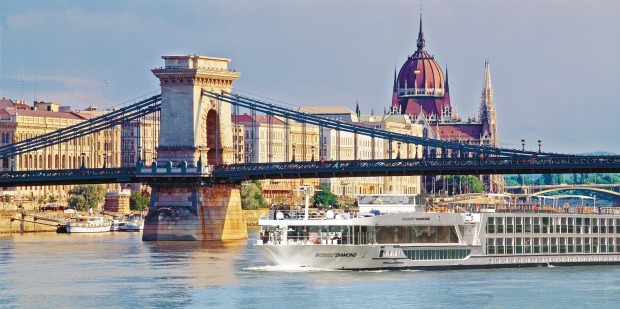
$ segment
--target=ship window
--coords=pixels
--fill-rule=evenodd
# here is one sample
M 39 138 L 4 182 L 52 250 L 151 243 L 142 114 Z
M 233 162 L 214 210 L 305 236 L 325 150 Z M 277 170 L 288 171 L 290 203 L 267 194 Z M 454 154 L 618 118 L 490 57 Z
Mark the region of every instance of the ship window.
M 443 259 L 441 260 L 450 259 L 463 259 L 471 254 L 471 249 L 441 249 L 439 250 L 403 250 L 403 252 L 408 259 L 415 260 L 432 260 Z
M 453 226 L 384 226 L 375 228 L 375 239 L 377 244 L 406 243 L 457 243 L 459 242 L 455 227 Z

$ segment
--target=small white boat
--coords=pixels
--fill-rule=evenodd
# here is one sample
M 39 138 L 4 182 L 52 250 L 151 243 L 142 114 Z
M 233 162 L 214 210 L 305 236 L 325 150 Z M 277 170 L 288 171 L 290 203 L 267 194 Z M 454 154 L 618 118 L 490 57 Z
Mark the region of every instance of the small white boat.
M 122 226 L 126 223 L 124 222 L 126 221 L 122 220 L 114 219 L 111 224 L 110 231 L 120 231 Z
M 129 215 L 125 220 L 123 224 L 120 226 L 120 230 L 123 231 L 142 231 L 144 227 L 144 219 L 138 216 Z
M 104 220 L 103 216 L 77 216 L 69 219 L 66 225 L 67 233 L 91 233 L 110 232 L 112 223 L 109 221 Z

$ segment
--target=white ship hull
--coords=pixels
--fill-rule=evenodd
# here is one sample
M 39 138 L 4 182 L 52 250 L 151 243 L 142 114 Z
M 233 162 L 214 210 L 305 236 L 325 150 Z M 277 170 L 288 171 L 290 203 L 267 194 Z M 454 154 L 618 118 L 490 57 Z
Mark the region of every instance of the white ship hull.
M 98 226 L 87 226 L 89 227 L 83 226 L 73 226 L 67 225 L 67 233 L 95 233 L 110 232 L 110 225 Z
M 340 270 L 369 270 L 402 269 L 436 270 L 445 269 L 492 268 L 551 266 L 620 264 L 620 254 L 606 254 L 536 255 L 484 256 L 471 256 L 464 259 L 414 261 L 405 256 L 391 257 L 379 257 L 381 246 L 335 245 L 311 245 L 293 246 L 259 245 L 255 247 L 274 265 L 290 268 L 310 268 Z M 400 250 L 387 246 L 383 246 L 396 252 Z
M 66 225 L 67 233 L 96 233 L 111 232 L 112 222 L 108 221 L 105 221 L 103 217 L 83 216 L 78 216 L 76 217 L 70 218 Z
M 263 229 L 255 247 L 274 265 L 286 267 L 304 267 L 326 269 L 366 270 L 371 269 L 447 269 L 612 264 L 620 264 L 620 208 L 612 207 L 595 208 L 574 207 L 555 208 L 530 205 L 510 206 L 492 205 L 481 208 L 475 205 L 467 209 L 444 207 L 411 207 L 409 211 L 363 216 L 331 215 L 303 218 L 291 216 L 287 219 L 260 218 L 259 223 Z

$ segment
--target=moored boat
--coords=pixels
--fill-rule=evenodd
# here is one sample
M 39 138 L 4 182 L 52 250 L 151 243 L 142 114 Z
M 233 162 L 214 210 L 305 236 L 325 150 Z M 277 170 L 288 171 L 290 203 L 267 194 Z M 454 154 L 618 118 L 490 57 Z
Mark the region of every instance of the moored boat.
M 306 209 L 304 216 L 278 220 L 286 216 L 265 217 L 258 220 L 261 227 L 260 237 L 255 247 L 274 265 L 290 267 L 307 267 L 325 269 L 444 269 L 604 264 L 620 264 L 620 207 L 558 207 L 530 204 L 499 203 L 487 205 L 472 205 L 460 206 L 427 204 L 422 206 L 416 195 L 380 195 L 358 196 L 359 212 L 311 213 Z
M 103 216 L 77 216 L 69 218 L 66 224 L 67 233 L 93 233 L 110 232 L 112 223 L 109 221 L 105 220 Z
M 131 215 L 129 215 L 124 221 L 123 225 L 120 226 L 120 230 L 123 231 L 142 231 L 144 227 L 144 219 L 139 216 Z

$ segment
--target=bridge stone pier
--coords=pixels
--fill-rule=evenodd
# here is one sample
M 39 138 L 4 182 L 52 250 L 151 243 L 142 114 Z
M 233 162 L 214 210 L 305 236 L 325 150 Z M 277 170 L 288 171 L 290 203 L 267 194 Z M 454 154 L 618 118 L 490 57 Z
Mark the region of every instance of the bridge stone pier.
M 190 55 L 179 56 L 163 56 L 166 66 L 151 70 L 160 81 L 161 89 L 161 110 L 159 146 L 157 152 L 157 158 L 152 167 L 141 169 L 140 178 L 151 186 L 152 190 L 148 216 L 145 221 L 143 240 L 227 240 L 247 238 L 247 228 L 241 207 L 240 184 L 213 184 L 208 181 L 208 165 L 233 163 L 233 146 L 231 118 L 231 107 L 229 103 L 216 101 L 202 96 L 202 89 L 214 92 L 231 92 L 233 81 L 239 77 L 240 73 L 227 69 L 230 59 Z

